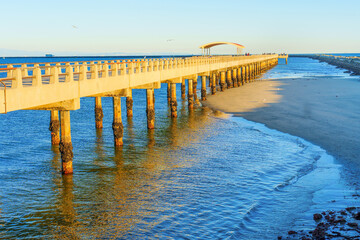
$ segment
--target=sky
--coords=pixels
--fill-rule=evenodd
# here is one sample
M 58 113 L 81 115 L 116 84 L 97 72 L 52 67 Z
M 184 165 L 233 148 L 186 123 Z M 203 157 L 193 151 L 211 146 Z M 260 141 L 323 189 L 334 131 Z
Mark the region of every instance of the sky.
M 57 55 L 95 55 L 158 54 L 201 54 L 200 45 L 216 41 L 225 41 L 238 43 L 245 46 L 244 52 L 257 53 L 360 53 L 360 0 L 354 0 L 250 0 L 205 0 L 125 0 L 70 0 L 53 1 L 49 0 L 0 0 L 0 20 L 1 24 L 0 47 L 0 56 L 42 55 L 47 52 Z M 219 46 L 213 48 L 212 53 L 237 53 L 234 46 Z

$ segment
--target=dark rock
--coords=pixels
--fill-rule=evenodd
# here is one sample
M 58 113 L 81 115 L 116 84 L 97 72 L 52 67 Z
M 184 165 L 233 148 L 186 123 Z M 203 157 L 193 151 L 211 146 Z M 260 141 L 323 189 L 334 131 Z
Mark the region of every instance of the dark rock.
M 278 236 L 278 238 L 276 239 L 281 240 L 282 238 L 282 236 Z
M 320 220 L 321 218 L 322 220 L 322 215 L 317 213 L 313 215 L 313 219 L 316 221 Z
M 296 231 L 292 231 L 292 230 L 287 233 L 290 235 L 297 234 L 297 232 Z
M 347 225 L 351 227 L 356 228 L 358 227 L 358 224 L 356 223 L 351 222 L 353 223 L 347 223 Z
M 353 207 L 347 207 L 346 210 L 350 212 L 351 211 L 357 208 Z
M 360 220 L 360 212 L 356 212 L 358 213 L 354 214 L 354 218 L 357 220 Z

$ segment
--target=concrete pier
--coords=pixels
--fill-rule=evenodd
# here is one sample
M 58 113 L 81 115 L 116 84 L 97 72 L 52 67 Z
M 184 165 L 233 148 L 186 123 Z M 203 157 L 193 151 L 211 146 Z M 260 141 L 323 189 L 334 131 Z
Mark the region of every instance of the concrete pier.
M 171 92 L 170 91 L 171 98 L 170 102 L 171 116 L 173 118 L 177 118 L 177 107 L 176 90 L 176 83 L 171 83 L 171 90 L 170 88 Z
M 73 163 L 72 165 L 73 157 L 73 148 L 71 138 L 71 134 L 70 115 L 70 111 L 64 110 L 66 111 L 60 111 L 61 131 L 61 137 L 59 149 L 61 154 L 62 166 L 62 173 L 65 174 L 69 174 L 73 173 Z
M 121 97 L 117 96 L 114 96 L 113 99 L 113 121 L 112 126 L 114 138 L 114 144 L 117 148 L 117 146 L 122 146 L 123 144 L 123 126 L 121 112 Z
M 193 81 L 192 79 L 188 79 L 188 107 L 189 109 L 193 109 L 194 105 L 194 94 L 193 85 Z
M 51 144 L 54 145 L 59 145 L 60 141 L 60 128 L 59 113 L 57 110 L 54 110 L 50 111 L 50 122 L 49 129 L 51 133 Z
M 146 59 L 128 59 L 75 62 L 59 63 L 38 63 L 34 64 L 28 63 L 1 65 L 2 74 L 0 79 L 7 87 L 0 86 L 0 113 L 3 114 L 11 111 L 24 110 L 45 110 L 51 112 L 50 124 L 49 128 L 51 132 L 51 141 L 53 145 L 59 144 L 62 160 L 62 170 L 64 174 L 72 173 L 72 161 L 73 157 L 70 124 L 70 111 L 80 109 L 80 98 L 91 97 L 95 99 L 95 127 L 100 130 L 103 126 L 103 117 L 101 97 L 113 97 L 113 120 L 114 146 L 123 146 L 123 128 L 121 112 L 121 97 L 126 97 L 126 110 L 128 119 L 133 116 L 133 106 L 132 89 L 146 89 L 147 109 L 147 127 L 153 130 L 155 126 L 155 102 L 154 89 L 161 88 L 162 83 L 167 83 L 168 91 L 167 95 L 170 105 L 172 118 L 177 118 L 176 84 L 181 83 L 181 98 L 186 99 L 185 79 L 188 79 L 188 105 L 190 110 L 194 108 L 194 103 L 199 103 L 197 96 L 197 76 L 202 76 L 201 83 L 201 99 L 206 101 L 206 80 L 209 75 L 209 84 L 211 88 L 211 94 L 215 94 L 219 85 L 219 91 L 224 91 L 226 86 L 230 88 L 242 85 L 261 73 L 275 66 L 278 62 L 278 55 L 235 56 L 198 56 L 186 58 Z
M 101 97 L 95 97 L 95 126 L 98 130 L 99 129 L 103 128 L 103 113 L 102 106 Z
M 146 107 L 147 121 L 147 125 L 148 129 L 154 129 L 155 127 L 155 104 L 154 89 L 147 89 L 146 90 L 147 108 Z

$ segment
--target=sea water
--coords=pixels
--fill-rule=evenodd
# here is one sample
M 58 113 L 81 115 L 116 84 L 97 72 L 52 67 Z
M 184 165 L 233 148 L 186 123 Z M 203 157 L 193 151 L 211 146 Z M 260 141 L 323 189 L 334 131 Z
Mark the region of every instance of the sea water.
M 178 98 L 178 120 L 171 120 L 166 94 L 166 84 L 155 91 L 156 129 L 149 132 L 146 127 L 146 101 L 145 90 L 133 90 L 134 117 L 127 120 L 124 113 L 124 146 L 115 150 L 113 145 L 112 122 L 112 98 L 103 98 L 104 126 L 102 130 L 95 130 L 94 109 L 94 98 L 81 98 L 81 109 L 71 112 L 71 126 L 74 151 L 74 175 L 64 176 L 60 174 L 60 155 L 57 147 L 51 147 L 48 127 L 50 117 L 48 111 L 16 111 L 0 116 L 0 239 L 24 239 L 28 238 L 51 239 L 274 239 L 290 230 L 307 229 L 313 227 L 312 214 L 320 211 L 345 207 L 354 203 L 350 196 L 355 192 L 340 178 L 342 166 L 323 149 L 300 138 L 269 129 L 263 125 L 240 118 L 218 114 L 209 109 L 198 106 L 194 111 L 188 111 L 186 102 Z M 265 74 L 262 78 L 315 76 L 348 77 L 343 71 L 329 65 L 305 58 L 290 58 L 288 65 L 279 65 Z M 121 109 L 126 112 L 124 98 Z M 181 95 L 178 88 L 177 97 Z

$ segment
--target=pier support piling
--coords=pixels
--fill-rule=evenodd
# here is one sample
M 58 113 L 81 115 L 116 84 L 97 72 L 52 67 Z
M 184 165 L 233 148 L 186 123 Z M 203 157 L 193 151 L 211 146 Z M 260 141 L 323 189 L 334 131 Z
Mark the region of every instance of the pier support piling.
M 114 138 L 114 143 L 115 147 L 124 145 L 123 144 L 123 126 L 121 114 L 121 97 L 115 96 L 117 97 L 113 97 L 113 121 L 112 126 Z
M 154 129 L 155 127 L 155 116 L 154 99 L 155 99 L 154 94 L 154 89 L 146 89 L 147 105 L 146 111 L 147 115 L 147 125 L 148 129 Z
M 167 98 L 169 105 L 171 101 L 171 84 L 169 81 L 167 84 Z
M 227 77 L 226 75 L 226 79 L 227 89 L 230 89 L 232 86 L 232 72 L 233 71 L 230 70 L 226 71 Z
M 238 87 L 237 74 L 237 70 L 235 67 L 232 71 L 232 80 L 234 89 L 236 87 Z
M 70 111 L 66 110 L 64 111 L 60 111 L 61 131 L 61 138 L 59 148 L 61 154 L 62 166 L 62 174 L 69 174 L 73 173 L 73 163 L 72 165 L 73 157 L 73 150 L 71 138 L 71 134 L 70 115 Z
M 171 115 L 172 118 L 176 118 L 177 116 L 177 107 L 176 90 L 176 83 L 171 83 L 171 99 L 170 103 Z
M 192 79 L 188 79 L 188 107 L 189 109 L 193 109 L 194 103 L 194 94 L 193 85 L 193 81 Z
M 99 129 L 103 128 L 103 113 L 102 106 L 101 97 L 95 97 L 95 126 L 98 130 Z
M 181 86 L 181 95 L 182 99 L 185 99 L 186 97 L 186 92 L 185 79 L 182 79 Z
M 51 132 L 51 144 L 54 145 L 59 145 L 60 141 L 60 127 L 59 116 L 59 112 L 57 111 L 50 111 L 50 122 L 49 129 Z
M 127 98 L 126 96 L 126 100 L 127 116 L 128 118 L 132 118 L 133 116 L 133 100 L 132 96 L 128 96 Z
M 216 91 L 216 85 L 217 75 L 218 74 L 214 73 L 213 72 L 212 77 L 210 80 L 212 81 L 211 88 L 211 94 L 214 95 L 215 95 Z
M 206 100 L 206 80 L 207 76 L 202 76 L 201 92 L 201 100 L 204 101 Z
M 225 88 L 226 76 L 226 72 L 224 71 L 223 70 L 220 74 L 220 84 L 219 82 L 220 86 L 220 91 L 223 92 Z
M 200 104 L 200 102 L 197 95 L 197 91 L 198 77 L 196 77 L 193 81 L 193 89 L 194 103 L 198 105 Z

